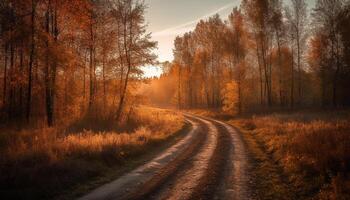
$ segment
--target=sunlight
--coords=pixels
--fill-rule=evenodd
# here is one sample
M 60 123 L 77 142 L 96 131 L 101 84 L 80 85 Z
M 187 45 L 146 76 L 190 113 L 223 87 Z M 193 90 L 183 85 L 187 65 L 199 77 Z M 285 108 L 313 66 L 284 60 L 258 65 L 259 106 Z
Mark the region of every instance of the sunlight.
M 143 73 L 144 71 L 143 77 L 146 78 L 160 77 L 163 73 L 163 71 L 161 67 L 157 66 L 145 66 L 143 67 L 142 68 Z

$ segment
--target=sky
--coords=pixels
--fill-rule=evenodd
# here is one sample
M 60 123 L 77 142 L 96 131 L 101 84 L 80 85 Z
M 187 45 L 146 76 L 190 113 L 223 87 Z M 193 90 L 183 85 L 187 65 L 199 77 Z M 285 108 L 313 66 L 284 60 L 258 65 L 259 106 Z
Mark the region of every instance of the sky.
M 206 19 L 217 13 L 225 20 L 234 7 L 240 5 L 241 0 L 144 0 L 148 6 L 146 13 L 146 22 L 148 25 L 148 31 L 152 33 L 152 39 L 158 42 L 158 49 L 154 51 L 158 56 L 158 60 L 161 62 L 173 60 L 173 42 L 176 36 L 180 35 L 193 30 L 198 22 L 202 19 Z M 158 76 L 161 74 L 161 70 L 156 67 L 150 67 L 144 69 L 146 77 L 154 76 Z M 306 0 L 311 8 L 314 4 L 315 0 Z M 285 0 L 286 4 L 291 0 Z

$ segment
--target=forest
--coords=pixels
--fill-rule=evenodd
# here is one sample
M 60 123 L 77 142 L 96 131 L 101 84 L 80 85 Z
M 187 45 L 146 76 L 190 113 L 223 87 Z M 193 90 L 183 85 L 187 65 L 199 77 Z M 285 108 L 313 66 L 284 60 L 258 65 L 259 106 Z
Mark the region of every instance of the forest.
M 240 8 L 235 8 L 226 20 L 222 20 L 218 14 L 206 20 L 201 20 L 193 31 L 177 37 L 174 43 L 174 61 L 170 63 L 165 63 L 165 72 L 159 80 L 153 80 L 155 90 L 150 89 L 150 93 L 165 93 L 169 95 L 154 95 L 154 101 L 161 103 L 171 102 L 181 108 L 220 108 L 231 113 L 257 112 L 259 110 L 286 110 L 302 108 L 340 108 L 349 106 L 350 102 L 349 89 L 350 82 L 349 44 L 350 40 L 349 19 L 349 2 L 341 1 L 321 0 L 316 2 L 316 7 L 308 11 L 306 2 L 302 0 L 292 0 L 289 5 L 279 0 L 267 1 L 252 1 L 246 0 L 241 2 Z
M 1 2 L 1 58 L 2 66 L 1 121 L 16 121 L 16 123 L 33 124 L 42 123 L 50 127 L 58 123 L 67 123 L 72 120 L 76 120 L 86 114 L 92 116 L 99 114 L 105 115 L 97 117 L 108 117 L 113 114 L 117 121 L 121 119 L 126 109 L 136 95 L 131 93 L 130 88 L 138 82 L 141 72 L 138 67 L 155 62 L 156 56 L 151 52 L 157 43 L 150 40 L 150 35 L 146 32 L 144 24 L 144 15 L 145 6 L 142 2 L 126 1 L 90 1 L 80 0 L 76 1 L 56 0 L 6 0 Z
M 215 14 L 198 19 L 191 30 L 175 35 L 172 50 L 173 60 L 161 62 L 157 53 L 158 43 L 163 42 L 150 31 L 149 9 L 162 3 L 150 0 L 0 0 L 0 198 L 9 199 L 205 199 L 319 199 L 350 199 L 350 0 L 316 0 L 312 8 L 307 0 L 243 0 L 233 3 L 226 0 L 216 0 L 230 4 L 218 10 L 230 9 L 229 15 Z M 160 76 L 146 77 L 147 68 L 160 66 L 162 72 Z M 178 6 L 195 11 L 182 0 L 177 0 Z M 213 1 L 197 2 L 199 9 Z M 165 16 L 159 21 L 165 20 L 171 22 L 171 16 Z M 178 13 L 177 20 L 189 13 Z

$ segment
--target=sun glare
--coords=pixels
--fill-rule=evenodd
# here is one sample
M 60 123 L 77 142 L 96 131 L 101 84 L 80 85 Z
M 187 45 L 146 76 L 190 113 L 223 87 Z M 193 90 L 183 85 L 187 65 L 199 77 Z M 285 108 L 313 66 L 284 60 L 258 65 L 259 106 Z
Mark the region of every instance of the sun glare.
M 145 66 L 141 68 L 143 69 L 142 70 L 144 74 L 143 75 L 144 79 L 145 78 L 160 77 L 163 73 L 163 71 L 161 67 L 157 66 Z

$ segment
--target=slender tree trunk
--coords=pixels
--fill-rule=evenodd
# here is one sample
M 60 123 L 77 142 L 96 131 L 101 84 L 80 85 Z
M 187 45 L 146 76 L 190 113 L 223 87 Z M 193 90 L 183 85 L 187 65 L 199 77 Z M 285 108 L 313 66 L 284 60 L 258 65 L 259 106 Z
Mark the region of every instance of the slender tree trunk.
M 4 84 L 3 89 L 3 105 L 4 109 L 6 107 L 7 85 L 7 62 L 8 58 L 7 54 L 8 46 L 9 45 L 5 44 L 4 57 L 4 75 L 3 86 Z
M 127 27 L 128 23 L 127 22 L 127 18 L 124 18 L 124 49 L 127 67 L 127 70 L 124 85 L 118 107 L 116 116 L 116 120 L 119 122 L 120 119 L 123 111 L 125 98 L 128 85 L 129 77 L 132 65 L 131 60 L 131 47 L 133 43 L 133 36 L 132 32 L 133 26 L 133 22 L 131 18 L 129 20 L 129 32 L 128 34 L 127 31 Z M 132 9 L 131 8 L 131 3 L 130 6 L 130 13 Z M 129 37 L 129 41 L 127 43 L 128 38 L 127 37 Z
M 51 69 L 51 93 L 50 100 L 51 108 L 50 106 L 51 112 L 50 126 L 53 126 L 55 122 L 54 113 L 55 115 L 55 106 L 56 88 L 56 83 L 57 65 L 57 61 L 55 58 L 53 61 L 53 65 Z M 59 32 L 58 27 L 58 23 L 57 4 L 57 0 L 55 0 L 55 6 L 53 19 L 52 23 L 53 23 L 52 29 L 53 29 L 54 43 L 57 47 L 58 43 L 58 36 Z
M 106 89 L 106 84 L 105 69 L 105 55 L 103 55 L 102 64 L 103 81 L 103 108 L 105 112 L 106 110 L 106 103 L 107 99 L 106 94 L 107 96 L 106 92 L 107 94 Z
M 94 78 L 93 74 L 96 73 L 93 71 L 94 65 L 93 67 L 94 49 L 94 41 L 93 24 L 93 20 L 91 15 L 90 33 L 90 43 L 91 41 L 90 48 L 90 62 L 89 67 L 90 81 L 89 88 L 90 86 L 89 94 L 90 92 L 89 101 L 89 113 L 90 111 L 91 113 L 94 100 Z
M 127 89 L 129 76 L 131 68 L 131 65 L 127 64 L 129 65 L 127 71 L 124 85 L 123 89 L 119 103 L 116 117 L 117 121 L 119 121 L 123 110 L 125 98 L 126 92 Z
M 270 105 L 271 107 L 273 103 L 272 90 L 272 83 L 273 85 L 272 80 L 272 56 L 269 56 L 268 64 L 269 76 L 269 88 L 268 86 L 269 91 L 268 91 L 269 93 Z M 267 50 L 268 48 L 268 52 L 272 52 L 272 40 L 269 40 Z
M 340 69 L 339 52 L 338 42 L 336 40 L 336 54 L 335 52 L 336 56 L 335 55 L 336 59 L 336 70 L 334 74 L 333 83 L 333 95 L 332 100 L 334 108 L 335 107 L 337 107 L 337 90 L 338 78 Z
M 87 54 L 88 54 L 86 51 L 85 56 L 85 60 L 83 68 L 83 93 L 84 101 L 83 105 L 84 103 L 84 107 L 85 109 L 86 92 L 86 65 L 88 61 L 87 62 L 88 58 Z
M 178 65 L 179 66 L 178 73 L 178 108 L 181 110 L 182 109 L 181 104 L 181 67 L 182 66 Z
M 216 79 L 214 64 L 214 51 L 212 48 L 211 57 L 211 68 L 212 78 L 211 76 L 212 80 L 211 78 L 212 86 L 211 85 L 212 90 L 212 96 L 211 94 L 212 98 L 211 96 L 212 100 L 211 98 L 212 103 L 211 101 L 212 105 L 211 105 L 214 109 L 216 101 L 215 100 L 215 95 L 216 91 L 215 84 L 215 77 Z
M 189 95 L 188 93 L 189 105 L 191 109 L 193 105 L 192 93 L 193 91 L 191 80 L 191 69 L 190 65 L 187 66 L 188 72 L 187 71 L 188 75 L 188 91 Z
M 322 102 L 321 102 L 323 107 L 325 107 L 327 103 L 326 98 L 326 87 L 325 72 L 323 66 L 321 69 L 321 75 L 320 73 L 321 79 L 321 94 Z
M 19 115 L 21 119 L 22 121 L 23 119 L 23 99 L 24 95 L 23 88 L 23 83 L 22 80 L 20 84 L 19 97 Z M 20 73 L 23 77 L 24 72 L 23 74 L 24 59 L 24 55 L 23 48 L 24 48 L 23 41 L 21 42 L 20 55 Z
M 297 61 L 298 77 L 298 101 L 297 99 L 298 104 L 300 104 L 302 100 L 302 91 L 301 74 L 301 54 L 300 39 L 299 32 L 297 32 Z
M 50 52 L 49 54 L 50 47 L 50 43 L 49 38 L 45 40 L 46 46 L 45 66 L 46 64 L 45 71 L 46 105 L 46 111 L 47 125 L 51 128 L 54 124 L 55 102 L 56 82 L 57 60 L 50 57 Z M 51 0 L 49 0 L 46 15 L 46 31 L 48 36 L 53 38 L 53 43 L 56 47 L 58 43 L 58 39 L 57 8 L 57 1 L 56 1 L 53 9 Z
M 239 80 L 238 83 L 238 114 L 242 114 L 242 89 L 241 80 Z
M 9 89 L 9 106 L 7 112 L 8 110 L 8 115 L 10 118 L 10 119 L 14 117 L 14 109 L 15 105 L 14 92 L 14 85 L 13 87 L 15 72 L 15 52 L 15 48 L 13 43 L 11 43 L 10 46 L 10 60 L 9 77 L 9 82 L 10 80 Z
M 279 90 L 280 106 L 282 107 L 284 105 L 283 98 L 282 80 L 282 57 L 281 50 L 280 39 L 278 31 L 276 31 L 277 44 L 278 50 L 278 57 L 279 73 Z
M 260 56 L 258 43 L 258 41 L 256 45 L 258 46 L 256 48 L 257 58 L 259 70 L 260 88 L 260 104 L 263 105 L 263 85 L 262 74 L 262 70 Z
M 291 49 L 292 49 L 291 67 L 292 65 L 291 70 L 291 97 L 290 95 L 291 101 L 291 107 L 293 110 L 294 106 L 294 49 L 292 45 Z
M 30 56 L 29 61 L 28 80 L 27 96 L 26 115 L 26 119 L 28 123 L 30 118 L 31 113 L 31 109 L 32 91 L 32 77 L 33 65 L 35 53 L 36 44 L 35 43 L 35 33 L 36 13 L 36 0 L 32 0 L 31 20 L 31 39 Z
M 69 85 L 68 80 L 69 82 L 68 78 L 69 80 L 68 76 L 69 76 L 67 72 L 65 72 L 64 80 L 65 84 L 64 91 L 64 111 L 67 112 L 68 108 L 68 93 L 69 91 L 68 92 Z
M 51 11 L 51 0 L 49 0 L 47 10 L 45 15 L 46 19 L 45 26 L 45 30 L 47 34 L 47 38 L 48 37 L 45 42 L 46 47 L 45 58 L 45 92 L 46 114 L 47 125 L 52 127 L 52 123 L 51 102 L 51 87 L 50 82 L 51 84 L 50 78 L 51 80 L 50 73 L 50 61 L 49 48 L 50 50 L 49 38 L 51 34 L 50 31 Z
M 261 44 L 262 52 L 262 59 L 264 68 L 265 80 L 267 92 L 267 96 L 268 106 L 270 107 L 272 104 L 271 99 L 270 88 L 269 81 L 268 68 L 268 64 L 266 58 L 267 60 L 266 55 L 267 57 L 266 53 L 266 49 L 267 47 L 265 45 L 265 41 L 262 41 L 262 46 Z

